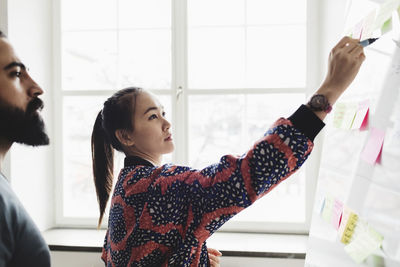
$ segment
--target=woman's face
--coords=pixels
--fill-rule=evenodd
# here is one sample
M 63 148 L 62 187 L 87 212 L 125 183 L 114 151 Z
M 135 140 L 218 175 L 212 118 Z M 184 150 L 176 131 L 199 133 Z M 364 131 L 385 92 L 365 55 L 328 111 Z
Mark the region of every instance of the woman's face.
M 170 130 L 171 124 L 166 119 L 164 109 L 156 97 L 152 94 L 143 90 L 136 98 L 134 120 L 133 124 L 134 126 L 134 130 L 132 136 L 135 148 L 141 153 L 143 153 L 152 157 L 159 157 L 163 154 L 169 153 L 174 150 L 174 144 Z

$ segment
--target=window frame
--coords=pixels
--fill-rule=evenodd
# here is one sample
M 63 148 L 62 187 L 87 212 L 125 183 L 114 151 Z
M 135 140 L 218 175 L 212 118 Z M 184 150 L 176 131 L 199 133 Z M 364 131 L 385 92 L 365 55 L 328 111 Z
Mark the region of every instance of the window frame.
M 172 157 L 173 163 L 187 165 L 189 153 L 188 126 L 188 99 L 190 95 L 253 94 L 272 94 L 280 93 L 284 94 L 299 93 L 304 93 L 307 98 L 318 88 L 321 76 L 322 64 L 320 46 L 321 42 L 320 27 L 317 23 L 322 21 L 320 0 L 306 0 L 307 10 L 306 35 L 306 84 L 304 88 L 260 88 L 226 89 L 188 89 L 188 63 L 187 22 L 187 0 L 171 0 L 171 30 L 172 52 L 171 56 L 172 66 L 171 89 L 165 89 L 151 90 L 154 94 L 171 96 L 172 114 L 171 113 L 172 122 L 181 122 L 180 124 L 172 123 L 176 148 Z M 316 146 L 313 153 L 317 155 L 311 156 L 305 167 L 306 183 L 305 193 L 306 197 L 306 219 L 304 223 L 248 222 L 236 222 L 232 224 L 223 226 L 219 231 L 240 232 L 286 233 L 307 234 L 310 224 L 319 166 L 319 156 L 322 150 Z M 54 102 L 55 118 L 63 118 L 63 100 L 65 96 L 109 96 L 116 91 L 110 90 L 62 91 L 61 40 L 61 0 L 55 0 L 53 7 L 54 15 L 53 19 L 54 87 Z M 55 174 L 56 178 L 55 189 L 55 227 L 85 228 L 97 227 L 97 219 L 89 218 L 72 218 L 63 216 L 63 137 L 63 124 L 61 119 L 55 119 L 54 123 L 55 157 Z M 103 219 L 101 227 L 107 228 L 107 220 Z M 318 137 L 315 142 L 319 143 L 322 137 Z M 293 106 L 293 111 L 297 108 Z

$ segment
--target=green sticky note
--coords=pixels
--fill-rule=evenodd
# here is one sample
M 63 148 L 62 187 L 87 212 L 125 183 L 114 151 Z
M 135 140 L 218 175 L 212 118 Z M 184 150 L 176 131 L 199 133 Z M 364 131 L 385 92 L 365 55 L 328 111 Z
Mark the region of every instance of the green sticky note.
M 392 18 L 388 19 L 382 26 L 381 29 L 381 33 L 382 35 L 392 30 Z
M 362 262 L 370 255 L 380 247 L 382 246 L 383 236 L 376 231 L 365 223 L 360 223 L 354 241 L 344 247 L 345 252 L 358 264 Z
M 397 11 L 399 17 L 400 19 L 400 5 Z
M 326 197 L 324 207 L 322 213 L 322 217 L 325 221 L 330 222 L 331 222 L 331 219 L 334 206 L 334 201 L 332 197 Z
M 343 120 L 346 110 L 346 104 L 344 103 L 337 103 L 334 108 L 334 116 L 333 123 L 334 127 L 340 129 L 342 124 Z
M 387 0 L 381 5 L 380 6 L 376 16 L 374 26 L 374 30 L 379 29 L 381 29 L 383 24 L 387 22 L 387 20 L 391 18 L 392 16 L 393 11 L 397 10 L 399 7 L 400 0 Z

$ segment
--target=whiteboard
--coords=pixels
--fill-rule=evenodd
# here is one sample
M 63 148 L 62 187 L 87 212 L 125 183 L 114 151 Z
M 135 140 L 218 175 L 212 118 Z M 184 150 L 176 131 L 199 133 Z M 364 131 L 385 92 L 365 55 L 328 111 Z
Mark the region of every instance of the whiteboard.
M 320 267 L 329 266 L 400 266 L 400 48 L 395 41 L 400 41 L 399 21 L 393 21 L 393 30 L 385 35 L 374 44 L 365 49 L 366 59 L 356 79 L 340 100 L 342 102 L 353 102 L 368 99 L 370 102 L 368 130 L 344 130 L 333 127 L 333 119 L 331 115 L 327 123 L 321 162 L 321 166 L 311 224 L 308 249 L 306 256 L 306 266 L 316 266 Z M 321 208 L 323 201 L 328 196 L 338 199 L 353 210 L 362 220 L 366 222 L 384 237 L 382 247 L 360 264 L 355 263 L 344 250 L 345 244 L 341 243 L 338 232 L 334 227 L 321 217 Z M 368 140 L 373 126 L 385 131 L 385 137 L 379 164 L 371 165 L 362 160 L 360 156 Z

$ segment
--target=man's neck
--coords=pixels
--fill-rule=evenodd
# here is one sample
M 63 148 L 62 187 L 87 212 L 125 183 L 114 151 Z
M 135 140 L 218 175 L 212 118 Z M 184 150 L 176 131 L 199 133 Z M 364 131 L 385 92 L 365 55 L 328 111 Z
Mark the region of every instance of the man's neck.
M 7 153 L 11 147 L 12 144 L 13 143 L 3 137 L 0 136 L 0 172 L 2 169 L 2 164 Z

